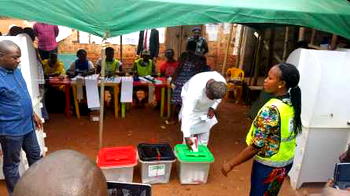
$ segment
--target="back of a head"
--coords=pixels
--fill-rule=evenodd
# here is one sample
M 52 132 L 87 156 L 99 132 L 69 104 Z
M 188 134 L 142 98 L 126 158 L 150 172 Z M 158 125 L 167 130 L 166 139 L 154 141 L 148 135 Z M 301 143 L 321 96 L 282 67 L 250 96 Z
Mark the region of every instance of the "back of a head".
M 14 196 L 60 196 L 64 195 L 75 196 L 108 196 L 106 180 L 101 170 L 89 158 L 82 154 L 71 150 L 61 150 L 50 154 L 32 165 L 24 174 L 17 184 L 14 191 Z
M 82 56 L 86 56 L 87 54 L 86 50 L 82 49 L 79 49 L 76 54 L 78 56 L 76 57 Z
M 197 47 L 197 43 L 195 41 L 191 40 L 189 40 L 186 47 L 186 51 L 189 52 L 195 53 L 196 47 Z
M 216 81 L 212 82 L 208 85 L 208 89 L 211 94 L 212 95 L 214 99 L 220 99 L 224 97 L 226 93 L 226 88 L 227 90 L 226 84 L 223 82 Z
M 23 33 L 23 28 L 18 26 L 12 26 L 9 31 L 8 35 L 11 36 L 15 36 L 19 34 Z
M 35 39 L 35 33 L 33 29 L 34 28 L 26 27 L 23 29 L 23 33 L 26 33 L 32 40 L 33 42 Z
M 295 114 L 294 117 L 294 132 L 295 134 L 299 134 L 302 130 L 301 125 L 301 116 L 300 118 L 301 112 L 301 91 L 298 85 L 300 80 L 300 74 L 298 70 L 294 65 L 287 63 L 280 63 L 278 66 L 281 72 L 281 80 L 285 81 L 287 90 L 289 90 L 289 91 L 291 98 L 292 105 L 294 109 Z
M 114 48 L 112 47 L 106 47 L 105 52 L 106 55 L 110 53 L 114 53 Z
M 280 78 L 286 82 L 286 86 L 289 90 L 289 88 L 293 88 L 297 86 L 299 82 L 300 78 L 300 75 L 298 70 L 294 65 L 287 63 L 280 63 L 279 66 L 280 71 L 281 69 L 282 78 Z

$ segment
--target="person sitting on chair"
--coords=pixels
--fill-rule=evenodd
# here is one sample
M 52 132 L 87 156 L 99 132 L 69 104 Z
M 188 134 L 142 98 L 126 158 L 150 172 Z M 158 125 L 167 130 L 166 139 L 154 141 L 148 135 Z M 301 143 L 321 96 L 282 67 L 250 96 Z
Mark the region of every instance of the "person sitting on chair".
M 71 77 L 73 77 L 79 74 L 80 74 L 83 76 L 94 74 L 95 71 L 93 63 L 89 60 L 87 58 L 87 54 L 86 50 L 82 49 L 80 49 L 77 51 L 77 55 L 78 59 L 73 62 L 70 67 L 67 71 L 67 74 Z
M 44 70 L 44 73 L 45 77 L 51 77 L 60 76 L 64 77 L 65 74 L 64 65 L 62 61 L 58 60 L 57 55 L 57 53 L 53 52 L 52 51 L 49 55 L 49 59 L 46 59 L 42 61 L 43 66 Z
M 105 60 L 105 76 L 110 77 L 115 76 L 116 73 L 122 71 L 122 64 L 119 60 L 114 58 L 114 48 L 110 47 L 107 47 L 105 50 L 106 59 Z M 97 73 L 101 73 L 102 61 L 101 57 L 100 59 L 97 60 L 96 65 L 96 71 Z
M 153 61 L 150 55 L 150 52 L 148 51 L 143 51 L 141 57 L 134 62 L 133 71 L 135 74 L 135 76 L 141 76 L 154 75 L 155 73 L 155 66 Z

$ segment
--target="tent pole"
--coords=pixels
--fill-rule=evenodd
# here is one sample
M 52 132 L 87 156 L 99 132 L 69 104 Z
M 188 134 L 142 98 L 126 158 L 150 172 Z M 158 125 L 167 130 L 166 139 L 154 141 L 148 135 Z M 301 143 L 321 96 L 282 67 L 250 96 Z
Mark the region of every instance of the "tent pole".
M 301 27 L 299 28 L 298 41 L 304 41 L 305 37 L 305 27 Z
M 284 61 L 286 60 L 287 52 L 288 41 L 289 35 L 289 27 L 286 27 L 285 34 L 284 45 L 283 49 L 283 53 L 282 60 Z
M 271 31 L 270 38 L 268 44 L 268 65 L 269 69 L 271 65 L 272 67 L 273 59 L 274 50 L 275 36 L 275 32 L 276 32 L 275 28 L 272 28 Z
M 255 63 L 253 79 L 253 86 L 257 85 L 258 81 L 260 66 L 260 62 L 262 47 L 262 42 L 264 35 L 264 31 L 262 31 L 259 33 L 258 42 L 258 46 L 256 55 L 255 59 Z
M 233 30 L 234 27 L 232 23 L 231 25 L 231 30 L 230 28 L 229 38 L 227 42 L 226 48 L 225 55 L 222 68 L 222 75 L 226 74 L 225 73 L 225 68 L 227 63 L 227 59 L 229 50 L 229 47 L 231 42 Z
M 107 34 L 106 34 L 103 39 L 101 51 L 102 60 L 100 82 L 101 80 L 100 87 L 100 109 L 99 128 L 99 149 L 101 149 L 103 145 L 103 129 L 104 111 L 104 84 L 105 70 L 106 62 L 105 64 L 106 55 L 105 57 L 106 41 Z
M 316 32 L 316 30 L 314 29 L 312 29 L 311 40 L 310 39 L 310 44 L 313 45 L 314 43 Z
M 121 34 L 120 36 L 120 61 L 122 62 L 123 61 L 123 57 L 122 52 L 123 54 L 123 46 L 122 39 L 123 41 L 122 36 Z
M 331 50 L 335 50 L 337 46 L 337 35 L 333 34 L 332 37 L 330 47 Z
M 239 28 L 239 37 L 237 49 L 237 55 L 236 60 L 235 67 L 239 68 L 240 60 L 241 53 L 241 49 L 243 37 L 243 30 L 244 30 L 242 25 L 238 25 L 237 28 L 238 30 Z M 236 38 L 237 40 L 237 37 Z
M 254 50 L 253 59 L 253 61 L 250 66 L 250 73 L 251 73 L 248 81 L 248 85 L 249 85 L 253 86 L 254 80 L 255 71 L 256 61 L 257 61 L 256 59 L 258 55 L 259 46 L 259 42 L 260 32 L 256 32 L 258 33 L 258 37 L 255 39 L 257 39 L 255 44 L 256 46 Z
M 244 63 L 246 50 L 247 40 L 248 35 L 248 31 L 247 27 L 243 26 L 242 29 L 242 36 L 241 40 L 242 38 L 240 57 L 238 69 L 239 68 L 243 70 Z

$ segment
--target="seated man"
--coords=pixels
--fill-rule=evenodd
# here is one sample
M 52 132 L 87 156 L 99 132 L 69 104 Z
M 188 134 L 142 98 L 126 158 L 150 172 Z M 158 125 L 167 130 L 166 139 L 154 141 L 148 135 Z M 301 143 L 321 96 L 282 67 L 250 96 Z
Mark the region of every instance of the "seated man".
M 70 67 L 67 71 L 67 74 L 71 77 L 73 77 L 79 74 L 80 74 L 83 76 L 90 75 L 95 73 L 95 71 L 93 63 L 89 60 L 87 58 L 87 54 L 86 50 L 82 49 L 80 49 L 77 51 L 77 55 L 78 59 L 73 62 Z
M 49 59 L 46 59 L 42 61 L 44 72 L 45 77 L 51 77 L 60 76 L 64 76 L 65 74 L 64 66 L 63 62 L 57 59 L 57 54 L 54 52 L 53 52 L 49 54 Z
M 122 70 L 121 62 L 118 60 L 114 58 L 114 49 L 111 47 L 107 47 L 105 50 L 106 59 L 105 60 L 106 65 L 105 66 L 105 76 L 110 77 L 114 76 L 117 72 L 121 72 Z M 102 63 L 102 59 L 100 57 L 96 63 L 96 72 L 99 73 L 101 72 Z
M 137 59 L 134 63 L 133 71 L 135 76 L 141 76 L 154 75 L 155 73 L 155 66 L 149 51 L 143 51 L 142 54 L 141 58 Z M 135 103 L 137 107 L 144 107 L 148 99 L 148 88 L 144 86 L 138 86 L 140 87 L 135 87 L 134 90 Z
M 141 57 L 134 62 L 133 71 L 135 74 L 135 76 L 141 76 L 154 75 L 155 73 L 155 66 L 153 61 L 150 55 L 150 52 L 148 51 L 143 51 Z
M 63 112 L 63 109 L 66 103 L 62 100 L 65 100 L 64 87 L 64 85 L 45 85 L 44 96 L 44 102 L 48 112 Z M 49 53 L 49 59 L 46 59 L 42 61 L 44 74 L 45 78 L 54 77 L 58 77 L 62 80 L 65 76 L 65 73 L 64 66 L 63 62 L 58 60 L 56 52 L 53 52 Z

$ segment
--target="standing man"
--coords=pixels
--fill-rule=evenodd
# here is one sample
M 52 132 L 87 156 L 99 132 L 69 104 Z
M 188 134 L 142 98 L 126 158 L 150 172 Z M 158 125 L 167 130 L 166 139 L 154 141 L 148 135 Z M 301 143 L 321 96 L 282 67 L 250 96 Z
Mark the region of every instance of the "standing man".
M 193 36 L 189 37 L 187 44 L 189 41 L 193 41 L 196 42 L 196 47 L 195 54 L 200 56 L 204 56 L 209 50 L 208 51 L 208 46 L 207 42 L 205 38 L 201 36 L 201 28 L 199 27 L 194 27 L 192 30 L 192 35 Z
M 42 23 L 35 23 L 33 27 L 34 31 L 35 34 L 38 39 L 38 47 L 39 53 L 42 59 L 43 60 L 48 59 L 51 52 L 53 52 L 57 53 L 57 45 L 56 38 L 59 34 L 59 30 L 57 25 L 53 25 Z
M 3 156 L 3 171 L 7 187 L 10 194 L 11 195 L 17 182 L 20 177 L 18 168 L 20 163 L 20 153 L 22 148 L 25 151 L 29 166 L 40 159 L 40 148 L 37 141 L 34 124 L 37 128 L 42 129 L 42 123 L 39 117 L 33 112 L 31 99 L 25 82 L 22 76 L 21 71 L 17 68 L 20 62 L 21 52 L 19 47 L 13 42 L 8 40 L 5 40 L 0 42 L 0 122 L 0 140 Z
M 182 99 L 182 107 L 179 115 L 179 119 L 181 119 L 181 130 L 183 133 L 184 140 L 190 149 L 193 142 L 191 138 L 196 137 L 199 145 L 207 145 L 209 141 L 209 135 L 211 127 L 215 125 L 217 122 L 215 115 L 215 111 L 221 100 L 225 96 L 226 90 L 226 82 L 224 77 L 220 73 L 213 71 L 208 72 L 204 72 L 194 75 L 189 81 L 185 83 L 182 89 L 181 95 Z

